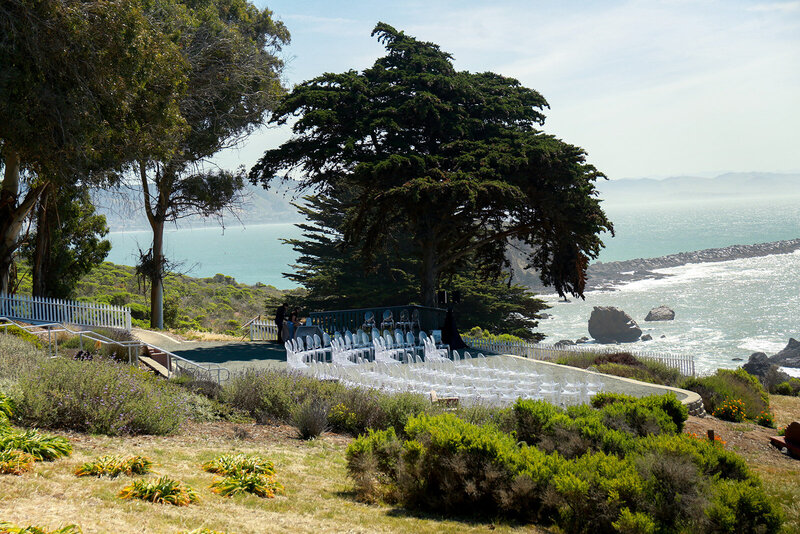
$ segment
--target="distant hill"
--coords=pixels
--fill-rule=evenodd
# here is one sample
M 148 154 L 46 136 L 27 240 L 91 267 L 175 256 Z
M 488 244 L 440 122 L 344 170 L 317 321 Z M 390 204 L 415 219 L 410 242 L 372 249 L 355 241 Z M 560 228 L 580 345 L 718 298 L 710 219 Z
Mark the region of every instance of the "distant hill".
M 275 223 L 280 222 L 299 222 L 304 219 L 291 204 L 292 196 L 286 189 L 268 190 L 248 184 L 244 192 L 242 204 L 230 212 L 226 212 L 223 219 L 226 225 L 243 224 Z M 93 192 L 93 199 L 99 213 L 105 214 L 111 231 L 149 229 L 143 205 L 141 188 L 122 188 L 114 191 L 100 190 Z M 180 221 L 179 225 L 202 226 L 219 226 L 219 221 L 214 218 L 206 218 L 199 216 L 192 216 Z
M 787 196 L 800 196 L 800 174 L 786 174 L 751 172 L 744 173 L 728 173 L 712 178 L 685 176 L 672 177 L 658 180 L 645 178 L 639 179 L 604 180 L 597 183 L 597 188 L 602 199 L 609 204 L 613 204 L 634 201 L 640 203 L 721 198 Z

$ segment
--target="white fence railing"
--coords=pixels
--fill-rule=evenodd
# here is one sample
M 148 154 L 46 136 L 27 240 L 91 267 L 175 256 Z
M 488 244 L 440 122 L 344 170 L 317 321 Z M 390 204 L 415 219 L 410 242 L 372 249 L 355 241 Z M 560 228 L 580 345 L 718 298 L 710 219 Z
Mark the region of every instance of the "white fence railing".
M 48 344 L 48 353 L 54 357 L 58 357 L 58 334 L 62 333 L 79 338 L 80 351 L 84 351 L 84 341 L 91 342 L 89 346 L 103 345 L 120 347 L 126 350 L 129 363 L 138 365 L 142 350 L 146 348 L 165 355 L 167 359 L 165 367 L 169 374 L 169 378 L 178 375 L 189 375 L 194 380 L 202 380 L 215 382 L 220 384 L 230 378 L 230 371 L 216 363 L 196 362 L 136 339 L 125 341 L 118 341 L 91 330 L 73 330 L 59 323 L 33 325 L 21 324 L 9 318 L 0 317 L 0 326 L 7 335 L 7 329 L 12 326 L 43 338 L 46 333 Z
M 261 319 L 257 317 L 245 324 L 242 328 L 249 328 L 250 341 L 277 341 L 278 337 L 278 331 L 276 323 L 271 320 Z
M 0 317 L 6 317 L 10 319 L 33 323 L 51 323 L 72 324 L 84 326 L 117 328 L 127 330 L 131 329 L 131 317 L 130 308 L 105 304 L 36 297 L 0 295 Z
M 473 349 L 500 354 L 511 354 L 528 358 L 553 362 L 576 353 L 588 353 L 607 354 L 623 352 L 629 353 L 641 360 L 654 361 L 676 369 L 686 376 L 695 376 L 695 363 L 692 355 L 687 355 L 628 350 L 617 346 L 610 347 L 585 344 L 561 346 L 520 342 L 500 341 L 492 341 L 485 339 L 463 336 L 463 341 Z

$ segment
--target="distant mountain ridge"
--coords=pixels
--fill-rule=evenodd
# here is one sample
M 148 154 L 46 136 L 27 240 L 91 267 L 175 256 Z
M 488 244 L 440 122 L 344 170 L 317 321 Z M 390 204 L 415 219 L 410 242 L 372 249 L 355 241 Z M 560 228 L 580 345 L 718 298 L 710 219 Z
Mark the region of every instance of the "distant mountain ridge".
M 603 180 L 596 183 L 601 198 L 607 203 L 616 203 L 634 201 L 647 203 L 676 200 L 716 199 L 749 196 L 761 197 L 778 196 L 800 196 L 800 173 L 782 173 L 740 172 L 723 174 L 712 178 L 707 178 L 688 176 L 679 176 L 660 179 L 641 178 L 637 179 Z
M 302 222 L 303 218 L 292 205 L 293 199 L 291 192 L 284 189 L 265 190 L 261 187 L 248 184 L 245 189 L 241 205 L 223 215 L 223 221 L 226 226 L 272 223 L 287 223 Z M 92 195 L 98 212 L 105 215 L 111 231 L 150 229 L 144 210 L 141 188 L 131 187 L 112 191 L 104 190 L 95 190 Z M 208 218 L 196 215 L 179 220 L 179 227 L 186 226 L 198 227 L 207 226 L 220 226 L 220 220 L 214 217 Z

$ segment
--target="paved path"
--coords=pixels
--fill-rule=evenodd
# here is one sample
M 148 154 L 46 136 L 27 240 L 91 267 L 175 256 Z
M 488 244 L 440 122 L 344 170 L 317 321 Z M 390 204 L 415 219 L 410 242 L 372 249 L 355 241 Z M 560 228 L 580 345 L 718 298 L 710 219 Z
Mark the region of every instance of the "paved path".
M 188 359 L 196 362 L 217 363 L 234 373 L 243 371 L 249 368 L 269 368 L 282 367 L 286 365 L 285 349 L 276 342 L 224 341 L 182 341 L 166 334 L 140 329 L 134 329 L 133 334 L 141 340 Z

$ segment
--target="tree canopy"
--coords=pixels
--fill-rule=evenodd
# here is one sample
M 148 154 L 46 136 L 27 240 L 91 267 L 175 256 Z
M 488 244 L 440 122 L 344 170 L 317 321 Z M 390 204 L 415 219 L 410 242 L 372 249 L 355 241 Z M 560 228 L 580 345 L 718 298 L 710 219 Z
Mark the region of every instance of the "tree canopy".
M 347 208 L 352 199 L 347 191 L 338 190 L 329 195 L 312 195 L 304 197 L 304 203 L 297 206 L 307 219 L 307 223 L 297 224 L 303 231 L 303 238 L 286 240 L 299 255 L 293 271 L 285 274 L 290 279 L 301 284 L 307 291 L 301 296 L 291 296 L 287 300 L 306 311 L 357 308 L 366 306 L 414 304 L 420 302 L 419 255 L 411 238 L 402 234 L 394 236 L 392 246 L 379 251 L 372 260 L 372 268 L 365 272 L 358 248 L 345 242 L 341 230 Z M 461 295 L 461 303 L 455 307 L 459 326 L 467 328 L 477 326 L 496 334 L 508 333 L 527 339 L 542 339 L 534 330 L 538 325 L 538 313 L 547 306 L 540 300 L 533 297 L 526 288 L 511 283 L 507 276 L 483 278 L 473 263 L 463 262 L 458 268 L 441 282 L 441 287 L 451 292 L 458 291 Z
M 263 123 L 265 113 L 273 107 L 284 92 L 281 82 L 283 63 L 277 54 L 289 40 L 289 33 L 283 24 L 273 19 L 270 10 L 257 8 L 246 0 L 180 0 L 174 4 L 154 7 L 153 14 L 173 38 L 189 68 L 187 72 L 187 88 L 179 102 L 180 115 L 189 127 L 175 137 L 178 150 L 166 157 L 139 160 L 139 179 L 143 194 L 145 211 L 153 233 L 152 248 L 141 258 L 141 267 L 151 283 L 151 322 L 154 327 L 163 328 L 163 279 L 166 263 L 163 251 L 163 232 L 165 223 L 193 214 L 208 216 L 219 215 L 236 201 L 245 179 L 245 169 L 227 170 L 205 165 L 207 158 L 235 144 Z
M 452 273 L 466 261 L 495 276 L 506 267 L 505 252 L 510 238 L 530 245 L 529 266 L 539 271 L 542 280 L 561 294 L 582 295 L 588 261 L 597 256 L 602 246 L 599 233 L 613 230 L 596 197 L 594 182 L 604 175 L 587 162 L 585 151 L 541 131 L 547 102 L 538 92 L 522 86 L 518 81 L 492 73 L 473 73 L 455 70 L 451 56 L 432 43 L 420 41 L 380 22 L 373 31 L 388 52 L 363 72 L 328 73 L 296 86 L 275 111 L 271 122 L 281 125 L 296 117 L 292 139 L 266 153 L 250 172 L 250 179 L 267 187 L 277 178 L 299 180 L 301 189 L 327 192 L 345 184 L 354 191 L 355 203 L 347 209 L 342 227 L 345 242 L 356 245 L 366 264 L 390 243 L 393 235 L 406 234 L 413 242 L 420 269 L 421 296 L 424 304 L 434 305 L 436 287 L 444 274 Z
M 187 126 L 179 113 L 177 95 L 183 90 L 185 64 L 177 48 L 145 12 L 145 0 L 113 0 L 106 2 L 89 2 L 77 0 L 5 0 L 0 6 L 0 153 L 4 170 L 0 201 L 0 293 L 8 291 L 8 274 L 24 220 L 48 184 L 72 184 L 79 180 L 104 180 L 109 170 L 123 171 L 129 163 L 142 158 L 163 157 L 175 150 L 173 138 Z

